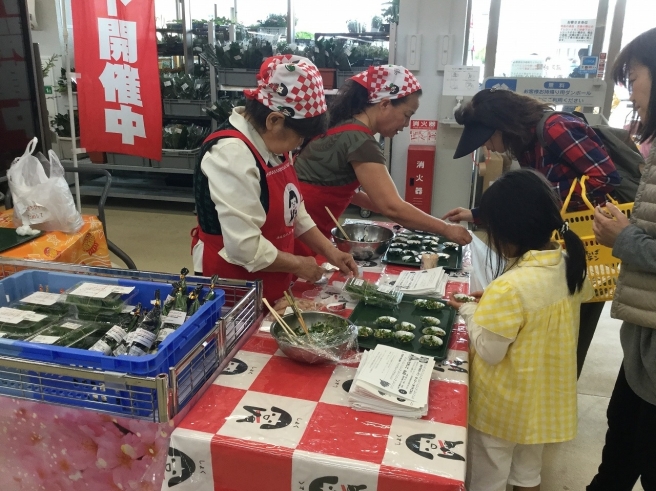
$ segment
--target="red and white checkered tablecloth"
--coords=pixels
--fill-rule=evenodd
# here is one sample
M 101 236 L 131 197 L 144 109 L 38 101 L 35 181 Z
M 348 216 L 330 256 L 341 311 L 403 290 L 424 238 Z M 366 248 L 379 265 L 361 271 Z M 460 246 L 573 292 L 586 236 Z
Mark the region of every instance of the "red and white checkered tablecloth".
M 465 325 L 457 321 L 450 339 L 447 359 L 435 367 L 430 385 L 428 416 L 418 420 L 354 411 L 348 405 L 348 389 L 356 371 L 355 367 L 328 365 L 312 366 L 299 364 L 284 356 L 269 333 L 259 332 L 250 339 L 172 434 L 166 473 L 162 490 L 188 491 L 396 491 L 410 488 L 414 491 L 464 491 L 468 396 L 468 339 Z M 375 281 L 385 274 L 399 274 L 399 267 L 389 268 L 378 263 L 363 268 L 366 279 Z M 450 279 L 446 290 L 468 292 L 468 279 L 463 276 Z M 314 287 L 300 283 L 295 287 L 296 291 Z M 336 272 L 329 283 L 343 279 Z

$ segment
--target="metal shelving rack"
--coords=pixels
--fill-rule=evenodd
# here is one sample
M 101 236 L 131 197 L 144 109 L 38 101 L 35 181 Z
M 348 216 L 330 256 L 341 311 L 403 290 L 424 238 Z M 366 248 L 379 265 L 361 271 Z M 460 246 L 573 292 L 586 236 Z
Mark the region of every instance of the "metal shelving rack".
M 101 164 L 93 164 L 98 168 L 106 169 L 113 174 L 113 184 L 108 196 L 115 198 L 124 198 L 187 203 L 194 203 L 193 187 L 185 186 L 170 185 L 170 181 L 189 180 L 181 176 L 193 176 L 193 169 L 164 168 Z M 182 29 L 181 33 L 183 44 L 181 53 L 177 56 L 184 56 L 185 73 L 194 73 L 194 63 L 193 38 L 194 34 L 190 6 L 190 0 L 177 0 L 179 7 L 178 14 L 181 19 Z M 101 179 L 90 179 L 80 185 L 80 196 L 101 196 L 104 184 Z M 210 122 L 211 118 L 200 116 L 164 116 L 164 120 L 174 120 L 196 122 Z M 214 23 L 209 23 L 208 28 L 210 39 L 215 36 Z M 158 29 L 158 32 L 174 32 L 170 29 Z M 214 122 L 211 129 L 215 128 Z

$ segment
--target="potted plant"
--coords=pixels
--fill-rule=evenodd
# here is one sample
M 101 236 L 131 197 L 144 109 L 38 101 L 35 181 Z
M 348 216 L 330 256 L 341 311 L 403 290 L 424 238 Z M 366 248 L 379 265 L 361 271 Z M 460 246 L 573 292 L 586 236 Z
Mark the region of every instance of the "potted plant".
M 219 81 L 222 85 L 245 87 L 257 87 L 256 77 L 263 60 L 273 55 L 273 48 L 270 42 L 254 38 L 246 42 L 218 43 L 212 47 L 208 45 L 202 55 L 206 61 L 216 67 Z
M 346 44 L 346 40 L 322 37 L 315 42 L 314 46 L 308 46 L 305 51 L 306 56 L 314 62 L 322 76 L 325 90 L 335 89 L 336 85 L 336 74 L 337 70 L 342 70 L 346 71 L 350 70 L 350 64 L 348 58 Z
M 67 114 L 57 113 L 51 122 L 51 126 L 57 137 L 59 150 L 57 153 L 60 158 L 69 160 L 73 158 L 72 139 L 70 116 Z M 80 140 L 79 135 L 80 133 L 79 120 L 76 112 L 75 114 L 76 148 L 80 148 Z

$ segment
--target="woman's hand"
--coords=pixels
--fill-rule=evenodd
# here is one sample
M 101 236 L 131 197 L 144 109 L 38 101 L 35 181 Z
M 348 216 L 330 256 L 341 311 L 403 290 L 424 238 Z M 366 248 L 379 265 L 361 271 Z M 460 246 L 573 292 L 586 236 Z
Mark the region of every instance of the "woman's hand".
M 468 230 L 463 227 L 459 225 L 451 224 L 446 224 L 446 228 L 442 234 L 443 235 L 450 240 L 459 244 L 460 245 L 466 245 L 472 241 L 472 237 Z
M 605 246 L 612 248 L 619 234 L 630 224 L 629 220 L 616 206 L 611 203 L 606 203 L 605 210 L 598 206 L 595 209 L 593 227 L 593 231 L 597 242 Z
M 317 264 L 314 257 L 302 256 L 295 256 L 297 265 L 294 271 L 295 275 L 311 283 L 315 283 L 322 279 L 325 270 Z
M 351 274 L 357 277 L 359 274 L 358 267 L 356 262 L 351 254 L 343 252 L 338 249 L 333 247 L 330 252 L 326 256 L 327 260 L 333 265 L 339 268 L 341 272 L 347 276 Z
M 450 297 L 447 304 L 457 310 L 459 310 L 461 306 L 468 302 L 461 302 L 457 301 L 454 296 L 455 294 L 454 292 Z M 479 291 L 471 293 L 470 292 L 469 296 L 476 298 L 477 302 L 478 302 L 483 294 L 483 291 Z
M 471 210 L 461 207 L 453 209 L 443 216 L 441 220 L 447 220 L 453 222 L 461 222 L 459 221 L 474 222 L 473 216 Z

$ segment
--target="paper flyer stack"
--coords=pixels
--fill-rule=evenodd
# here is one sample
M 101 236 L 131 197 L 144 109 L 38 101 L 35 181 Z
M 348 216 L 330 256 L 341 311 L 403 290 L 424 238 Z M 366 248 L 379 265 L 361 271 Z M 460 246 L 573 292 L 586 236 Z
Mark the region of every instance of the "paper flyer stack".
M 428 403 L 429 385 L 435 361 L 433 357 L 424 356 L 379 344 L 375 349 L 364 352 L 359 366 L 349 392 L 349 402 L 351 407 L 356 410 L 373 412 L 382 414 L 412 418 L 420 418 L 426 415 L 428 410 Z
M 401 272 L 394 285 L 396 287 L 405 294 L 416 295 L 428 295 L 444 297 L 448 276 L 441 266 L 436 268 L 421 270 L 410 270 Z

